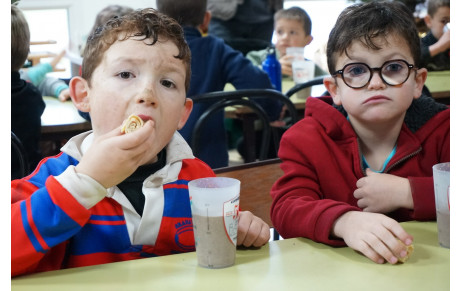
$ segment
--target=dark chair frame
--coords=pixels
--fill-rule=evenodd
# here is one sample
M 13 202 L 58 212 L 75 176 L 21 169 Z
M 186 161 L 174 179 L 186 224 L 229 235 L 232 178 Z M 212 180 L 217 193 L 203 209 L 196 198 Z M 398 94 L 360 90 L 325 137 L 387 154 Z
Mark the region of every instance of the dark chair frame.
M 194 103 L 207 102 L 215 101 L 215 103 L 205 110 L 196 123 L 193 129 L 191 145 L 193 152 L 197 153 L 199 150 L 199 142 L 201 134 L 201 127 L 207 120 L 212 115 L 228 106 L 241 105 L 250 107 L 262 122 L 263 126 L 262 131 L 262 139 L 261 148 L 259 156 L 259 160 L 264 160 L 267 158 L 270 139 L 270 121 L 264 109 L 251 98 L 270 98 L 282 101 L 286 106 L 291 116 L 294 124 L 297 120 L 298 122 L 297 112 L 293 103 L 283 94 L 278 91 L 271 89 L 243 89 L 245 90 L 225 91 L 219 91 L 207 93 L 191 97 Z M 272 132 L 274 141 L 279 142 L 279 140 L 274 129 Z M 277 149 L 277 144 L 275 143 L 276 151 Z
M 21 176 L 21 178 L 24 177 L 29 174 L 29 166 L 27 154 L 23 145 L 19 138 L 11 131 L 11 141 L 12 151 L 11 155 L 13 160 L 13 152 L 17 153 L 17 155 L 19 162 L 19 172 Z
M 285 95 L 289 98 L 299 91 L 303 89 L 317 85 L 319 85 L 323 84 L 323 81 L 325 76 L 319 76 L 315 78 L 304 83 L 297 84 L 285 93 Z M 328 95 L 327 91 L 322 95 Z

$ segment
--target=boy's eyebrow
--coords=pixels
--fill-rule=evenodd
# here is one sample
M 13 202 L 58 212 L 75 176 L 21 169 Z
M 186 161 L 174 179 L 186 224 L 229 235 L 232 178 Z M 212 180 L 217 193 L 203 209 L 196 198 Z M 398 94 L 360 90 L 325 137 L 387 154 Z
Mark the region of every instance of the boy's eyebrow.
M 111 61 L 115 64 L 124 63 L 134 63 L 132 64 L 144 63 L 145 61 L 145 59 L 141 57 L 131 56 L 121 56 Z M 181 66 L 180 65 L 173 62 L 170 62 L 166 60 L 165 61 L 161 61 L 162 67 L 165 68 L 171 68 L 171 70 L 176 70 L 178 67 L 180 70 Z

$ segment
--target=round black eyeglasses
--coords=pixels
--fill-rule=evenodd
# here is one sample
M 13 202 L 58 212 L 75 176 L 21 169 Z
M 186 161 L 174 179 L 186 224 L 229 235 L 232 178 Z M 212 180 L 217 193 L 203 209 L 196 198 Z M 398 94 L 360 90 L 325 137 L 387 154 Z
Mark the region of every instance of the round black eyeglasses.
M 418 70 L 415 66 L 401 59 L 391 60 L 387 61 L 380 67 L 371 68 L 366 63 L 351 63 L 344 66 L 343 69 L 337 71 L 332 74 L 332 76 L 336 77 L 340 75 L 346 85 L 352 88 L 357 89 L 363 88 L 369 83 L 372 78 L 374 71 L 378 71 L 380 77 L 386 85 L 395 86 L 400 85 L 407 81 L 412 69 Z

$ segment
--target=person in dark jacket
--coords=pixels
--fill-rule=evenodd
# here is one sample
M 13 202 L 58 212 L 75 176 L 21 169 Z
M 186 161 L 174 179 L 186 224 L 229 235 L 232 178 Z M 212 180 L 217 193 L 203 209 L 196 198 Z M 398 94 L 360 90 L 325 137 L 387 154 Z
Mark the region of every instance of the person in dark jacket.
M 19 71 L 25 62 L 28 55 L 30 43 L 30 33 L 28 24 L 21 10 L 14 5 L 11 5 L 11 130 L 19 139 L 23 144 L 27 157 L 29 170 L 33 170 L 41 158 L 39 143 L 41 132 L 41 116 L 45 108 L 45 104 L 39 91 L 35 86 L 21 79 Z M 16 159 L 12 156 L 12 178 L 19 178 L 17 171 L 17 166 L 14 162 Z
M 210 12 L 206 10 L 206 0 L 185 0 L 181 1 L 157 0 L 157 6 L 159 11 L 177 20 L 183 27 L 186 40 L 191 50 L 192 56 L 192 73 L 190 87 L 187 93 L 188 98 L 199 94 L 216 91 L 222 91 L 227 83 L 231 83 L 236 89 L 254 89 L 258 88 L 273 89 L 272 85 L 266 73 L 255 66 L 239 52 L 226 45 L 223 40 L 209 35 L 204 37 L 201 31 L 206 31 L 211 17 Z M 200 151 L 194 154 L 213 168 L 228 166 L 229 157 L 227 147 L 226 132 L 224 126 L 224 111 L 212 116 L 208 123 L 204 125 L 199 143 Z M 204 111 L 213 104 L 195 104 L 187 122 L 180 132 L 190 145 L 191 142 L 193 127 Z M 261 99 L 255 99 L 266 111 L 271 121 L 276 120 L 279 116 L 282 105 L 278 102 L 273 102 Z

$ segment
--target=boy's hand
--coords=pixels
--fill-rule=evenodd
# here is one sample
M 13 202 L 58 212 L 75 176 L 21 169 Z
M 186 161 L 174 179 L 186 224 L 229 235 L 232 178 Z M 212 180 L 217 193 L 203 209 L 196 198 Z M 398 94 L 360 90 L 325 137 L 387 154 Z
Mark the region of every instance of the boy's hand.
M 356 184 L 357 188 L 354 192 L 354 197 L 359 200 L 357 203 L 360 208 L 367 212 L 388 213 L 401 207 L 409 209 L 413 209 L 413 200 L 409 181 L 408 179 L 388 174 L 374 172 L 369 169 L 366 169 L 367 176 L 358 180 Z
M 260 218 L 254 215 L 249 211 L 241 211 L 239 215 L 238 230 L 237 241 L 237 245 L 243 245 L 246 247 L 255 246 L 253 247 L 258 247 L 262 246 L 267 243 L 270 238 L 270 230 L 268 224 L 266 223 Z
M 293 75 L 292 68 L 292 64 L 294 57 L 295 56 L 290 55 L 286 55 L 282 57 L 280 57 L 279 61 L 281 65 L 281 70 L 283 75 L 287 75 L 291 76 Z
M 399 223 L 392 219 L 382 214 L 361 212 L 355 211 L 351 211 L 344 214 L 337 219 L 333 227 L 332 234 L 343 239 L 348 246 L 353 249 L 360 252 L 373 261 L 380 264 L 386 261 L 392 264 L 398 263 L 398 258 L 403 258 L 407 255 L 406 246 L 412 245 L 413 237 L 406 233 Z
M 430 55 L 433 57 L 449 49 L 450 49 L 450 29 L 443 33 L 443 34 L 436 43 L 430 46 L 429 47 Z
M 91 177 L 100 183 L 103 187 L 108 188 L 118 184 L 133 173 L 139 166 L 153 160 L 157 153 L 162 149 L 155 149 L 155 130 L 153 126 L 153 121 L 147 121 L 143 127 L 134 132 L 127 134 L 122 134 L 119 127 L 95 139 L 93 143 L 90 147 L 84 154 L 80 162 L 75 168 L 78 173 L 82 173 Z
M 70 89 L 67 88 L 67 89 L 62 90 L 59 94 L 58 99 L 62 102 L 64 102 L 71 99 L 70 94 Z
M 450 29 L 447 30 L 447 31 L 443 33 L 443 34 L 438 41 L 438 42 L 440 46 L 440 50 L 443 51 L 447 51 L 445 50 L 450 49 Z

